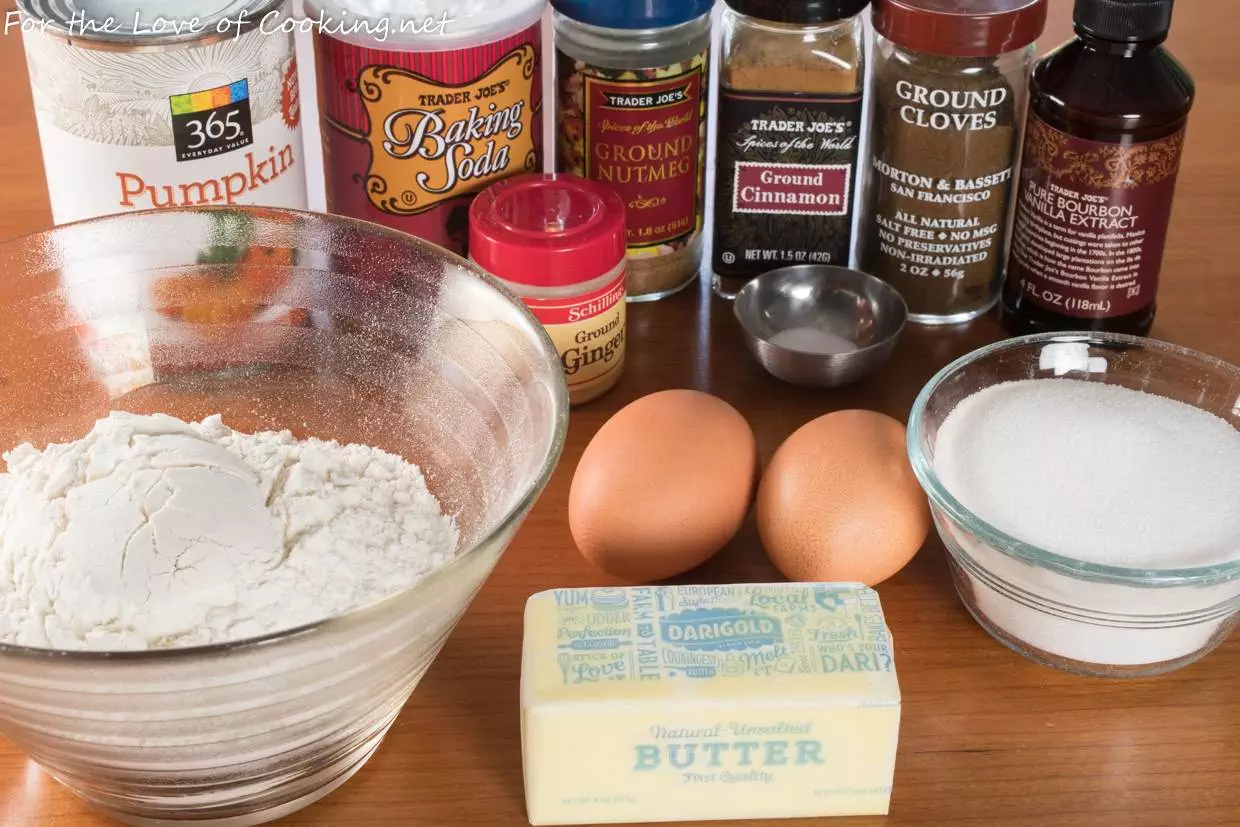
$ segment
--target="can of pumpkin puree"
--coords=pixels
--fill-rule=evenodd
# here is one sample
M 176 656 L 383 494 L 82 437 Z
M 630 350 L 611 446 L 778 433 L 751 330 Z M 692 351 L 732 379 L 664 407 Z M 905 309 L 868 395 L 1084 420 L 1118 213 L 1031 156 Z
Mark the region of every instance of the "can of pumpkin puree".
M 541 169 L 541 19 L 547 0 L 427 0 L 412 4 L 386 0 L 305 0 L 306 17 L 314 21 L 316 72 L 323 147 L 327 211 L 372 221 L 411 234 L 459 254 L 467 254 L 469 205 L 475 195 L 491 183 L 514 174 Z
M 317 332 L 335 327 L 329 297 L 334 285 L 315 276 L 330 265 L 321 236 L 310 243 L 300 242 L 322 221 L 312 214 L 281 209 L 246 207 L 152 212 L 129 224 L 115 216 L 66 226 L 50 239 L 53 249 L 48 255 L 58 262 L 58 296 L 95 380 L 114 398 L 177 374 L 210 372 L 262 363 L 297 364 Z
M 297 71 L 288 0 L 193 0 L 98 3 L 81 0 L 17 0 L 53 218 L 56 225 L 116 213 L 168 207 L 256 205 L 305 209 L 307 205 Z

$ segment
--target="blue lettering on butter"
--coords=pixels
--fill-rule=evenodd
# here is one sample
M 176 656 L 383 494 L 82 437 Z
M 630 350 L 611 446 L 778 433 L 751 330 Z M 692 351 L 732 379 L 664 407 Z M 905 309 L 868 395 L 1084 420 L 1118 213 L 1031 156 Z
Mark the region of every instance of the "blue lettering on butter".
M 590 590 L 586 589 L 561 589 L 554 592 L 555 603 L 557 607 L 564 606 L 581 606 L 590 605 Z
M 697 608 L 670 615 L 660 620 L 661 637 L 663 641 L 691 650 L 718 651 L 740 650 L 775 645 L 783 642 L 783 633 L 779 619 L 768 615 L 727 608 Z
M 660 763 L 660 748 L 656 745 L 638 745 L 636 748 L 636 764 L 634 768 L 637 771 L 645 771 L 657 769 Z
M 733 745 L 736 749 L 740 750 L 740 758 L 738 762 L 738 766 L 749 766 L 751 763 L 750 753 L 762 745 L 758 742 L 739 742 Z
M 627 677 L 627 666 L 624 660 L 618 660 L 608 663 L 597 664 L 580 662 L 572 664 L 571 668 L 573 683 L 577 684 L 607 680 L 622 680 Z
M 649 587 L 640 587 L 631 589 L 631 604 L 634 621 L 648 621 L 652 619 L 654 599 L 653 590 Z
M 696 744 L 672 744 L 668 746 L 668 755 L 669 763 L 674 767 L 680 769 L 685 769 L 694 766 L 696 755 Z
M 658 744 L 640 744 L 635 746 L 635 771 L 654 771 L 665 767 L 675 770 L 681 770 L 726 767 L 777 767 L 791 764 L 800 766 L 825 763 L 822 753 L 822 742 L 814 739 L 799 739 L 794 741 L 777 739 L 762 741 L 716 741 Z
M 826 673 L 845 672 L 893 672 L 893 663 L 890 654 L 884 652 L 870 653 L 861 652 L 833 654 L 824 652 L 820 655 L 822 671 Z

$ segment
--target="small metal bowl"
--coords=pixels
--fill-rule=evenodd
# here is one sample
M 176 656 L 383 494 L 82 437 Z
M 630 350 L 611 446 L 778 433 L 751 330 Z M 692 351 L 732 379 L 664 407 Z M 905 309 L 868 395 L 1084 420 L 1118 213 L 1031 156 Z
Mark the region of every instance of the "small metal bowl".
M 788 383 L 808 387 L 835 387 L 855 382 L 874 372 L 888 360 L 906 323 L 909 310 L 897 290 L 876 277 L 849 268 L 821 265 L 798 265 L 772 270 L 752 280 L 737 294 L 733 310 L 744 331 L 748 347 L 767 372 Z

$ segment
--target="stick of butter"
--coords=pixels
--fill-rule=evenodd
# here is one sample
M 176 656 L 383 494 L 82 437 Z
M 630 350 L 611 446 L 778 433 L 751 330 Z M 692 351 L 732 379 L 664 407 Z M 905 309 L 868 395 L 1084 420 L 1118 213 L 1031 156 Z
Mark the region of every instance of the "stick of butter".
M 563 589 L 534 594 L 526 605 L 521 683 L 522 739 L 527 814 L 532 825 L 887 814 L 898 738 L 900 699 L 890 637 L 876 592 L 860 584 L 789 584 Z

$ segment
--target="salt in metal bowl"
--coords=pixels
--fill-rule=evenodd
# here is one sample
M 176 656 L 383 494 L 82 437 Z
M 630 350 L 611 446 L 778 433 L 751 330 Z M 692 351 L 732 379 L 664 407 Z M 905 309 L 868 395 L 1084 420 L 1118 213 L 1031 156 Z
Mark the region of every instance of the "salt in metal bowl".
M 795 385 L 821 388 L 842 386 L 865 378 L 889 360 L 908 317 L 907 305 L 896 290 L 878 278 L 853 269 L 822 265 L 798 265 L 772 270 L 752 280 L 737 294 L 733 310 L 744 332 L 747 345 L 760 364 L 775 377 Z

